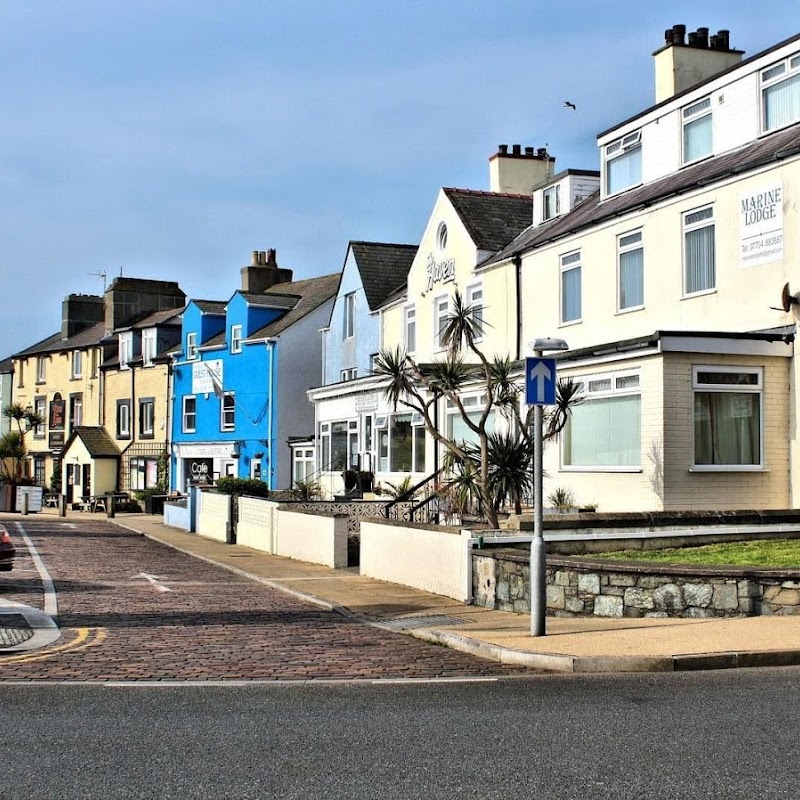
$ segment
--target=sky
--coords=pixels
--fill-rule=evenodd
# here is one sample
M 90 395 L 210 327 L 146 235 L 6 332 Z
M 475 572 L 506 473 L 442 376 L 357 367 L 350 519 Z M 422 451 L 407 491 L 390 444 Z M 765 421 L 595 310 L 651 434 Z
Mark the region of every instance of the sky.
M 240 286 L 239 269 L 250 261 L 250 251 L 276 248 L 280 266 L 293 268 L 296 280 L 341 270 L 349 240 L 418 243 L 441 186 L 488 190 L 488 159 L 501 143 L 547 148 L 559 169 L 599 169 L 596 134 L 655 103 L 652 56 L 673 24 L 731 30 L 731 46 L 751 55 L 800 32 L 800 4 L 795 0 L 725 0 L 599 3 L 595 0 L 541 3 L 536 0 L 219 0 L 0 0 L 0 360 L 60 330 L 62 299 L 70 293 L 97 294 L 117 275 L 177 281 L 189 298 L 227 300 Z

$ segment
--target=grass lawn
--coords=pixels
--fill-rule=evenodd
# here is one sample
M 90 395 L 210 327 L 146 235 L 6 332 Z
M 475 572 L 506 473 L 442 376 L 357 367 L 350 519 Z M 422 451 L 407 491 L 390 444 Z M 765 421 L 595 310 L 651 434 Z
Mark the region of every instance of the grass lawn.
M 699 546 L 646 551 L 628 550 L 597 554 L 597 558 L 693 565 L 715 565 L 719 564 L 743 566 L 786 567 L 800 568 L 800 539 L 778 539 L 747 542 Z

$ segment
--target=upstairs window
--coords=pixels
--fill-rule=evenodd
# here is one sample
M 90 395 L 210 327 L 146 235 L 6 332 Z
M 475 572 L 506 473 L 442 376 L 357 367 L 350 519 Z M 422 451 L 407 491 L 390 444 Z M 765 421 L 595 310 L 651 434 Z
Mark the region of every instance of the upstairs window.
M 357 368 L 349 368 L 340 371 L 340 377 L 341 381 L 345 381 L 354 380 L 357 378 Z
M 187 360 L 195 360 L 198 358 L 197 341 L 197 332 L 187 333 L 186 340 L 186 356 Z
M 434 322 L 435 348 L 438 350 L 445 350 L 445 345 L 443 335 L 448 322 L 449 308 L 449 299 L 446 295 L 434 299 Z
M 82 377 L 82 351 L 78 350 L 72 351 L 71 364 L 71 377 L 74 379 Z
M 580 321 L 582 312 L 581 307 L 581 255 L 579 251 L 561 257 L 561 324 Z
M 43 422 L 34 427 L 34 438 L 44 438 L 47 415 L 46 410 L 46 397 L 42 396 L 37 396 L 34 400 L 34 411 Z
M 230 392 L 224 392 L 221 404 L 221 430 L 226 431 L 230 431 L 235 429 L 235 400 L 234 393 Z
M 36 383 L 45 383 L 46 379 L 46 357 L 38 356 L 36 364 Z
M 140 438 L 154 438 L 154 417 L 155 399 L 151 397 L 149 398 L 142 398 L 139 403 L 139 416 Z
M 683 109 L 682 113 L 683 133 L 683 163 L 687 164 L 713 154 L 713 138 L 711 102 L 710 98 L 706 98 Z
M 783 127 L 800 120 L 800 52 L 761 72 L 763 120 L 763 131 L 769 131 Z
M 414 306 L 406 306 L 404 313 L 404 342 L 406 351 L 412 355 L 416 350 L 416 310 Z
M 142 334 L 142 354 L 144 366 L 152 366 L 154 360 L 156 356 L 157 345 L 156 328 L 150 328 L 144 330 Z
M 355 319 L 355 292 L 343 296 L 343 340 L 354 337 Z
M 638 231 L 618 237 L 618 310 L 623 311 L 643 306 L 643 256 L 642 231 Z
M 560 214 L 560 187 L 556 185 L 543 190 L 543 221 L 548 220 Z
M 684 226 L 684 295 L 715 290 L 715 229 L 713 207 L 708 207 L 686 213 L 683 218 Z
M 639 185 L 642 181 L 642 166 L 641 131 L 637 131 L 621 138 L 606 146 L 605 153 L 606 195 L 612 195 L 634 186 Z
M 241 353 L 242 349 L 242 325 L 231 325 L 230 351 L 232 354 Z
M 121 333 L 119 337 L 119 360 L 120 368 L 124 369 L 128 368 L 128 364 L 132 357 L 133 336 L 132 332 Z
M 131 404 L 130 400 L 117 400 L 116 431 L 116 438 L 121 439 L 130 439 L 131 408 Z
M 471 315 L 476 327 L 476 341 L 483 338 L 484 324 L 483 289 L 481 285 L 468 286 L 466 292 L 466 302 L 468 307 L 471 308 Z
M 182 432 L 187 433 L 192 433 L 196 431 L 196 398 L 193 396 L 184 396 L 182 400 Z

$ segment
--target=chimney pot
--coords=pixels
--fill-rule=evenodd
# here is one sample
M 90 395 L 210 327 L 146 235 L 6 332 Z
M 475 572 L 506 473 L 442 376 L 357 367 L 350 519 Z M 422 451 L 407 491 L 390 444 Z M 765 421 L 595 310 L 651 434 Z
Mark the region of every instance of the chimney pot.
M 688 45 L 691 47 L 698 47 L 699 43 L 698 34 L 695 32 L 690 32 L 688 35 Z
M 719 37 L 716 35 L 710 35 L 710 48 L 716 50 L 721 50 Z
M 267 264 L 272 265 L 277 265 L 276 256 L 276 248 L 269 248 L 266 254 L 267 260 Z
M 541 158 L 546 158 L 547 156 L 547 149 L 545 148 L 538 148 L 537 153 L 538 157 Z
M 672 31 L 673 29 L 673 44 L 678 45 L 684 45 L 685 43 L 684 38 L 686 30 L 686 26 L 681 24 L 682 25 L 674 25 Z
M 723 30 L 719 30 L 717 35 L 721 45 L 721 49 L 728 50 L 730 49 L 729 36 L 730 38 L 730 31 L 726 29 L 721 29 Z
M 515 155 L 521 155 L 521 145 L 519 144 L 514 144 L 512 147 L 512 154 Z
M 530 146 L 526 146 L 524 150 L 526 156 L 529 157 L 534 157 L 534 148 Z
M 259 262 L 259 252 L 254 250 L 251 254 L 251 265 L 256 266 Z
M 668 45 L 672 44 L 673 38 L 673 31 L 671 28 L 665 30 L 664 36 L 665 40 L 665 44 Z
M 498 154 L 501 155 L 507 155 L 508 153 L 508 145 L 506 144 L 500 144 L 498 148 Z
M 699 42 L 698 46 L 705 48 L 709 47 L 708 46 L 708 41 L 709 29 L 706 27 L 698 27 L 697 32 L 699 38 Z

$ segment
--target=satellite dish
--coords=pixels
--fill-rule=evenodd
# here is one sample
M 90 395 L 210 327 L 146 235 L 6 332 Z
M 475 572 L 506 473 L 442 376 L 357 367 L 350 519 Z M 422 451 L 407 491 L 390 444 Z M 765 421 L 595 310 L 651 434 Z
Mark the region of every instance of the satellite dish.
M 791 311 L 792 307 L 800 302 L 797 297 L 791 294 L 789 283 L 787 282 L 782 289 L 781 298 L 781 304 L 784 311 L 787 312 Z

